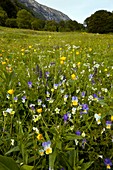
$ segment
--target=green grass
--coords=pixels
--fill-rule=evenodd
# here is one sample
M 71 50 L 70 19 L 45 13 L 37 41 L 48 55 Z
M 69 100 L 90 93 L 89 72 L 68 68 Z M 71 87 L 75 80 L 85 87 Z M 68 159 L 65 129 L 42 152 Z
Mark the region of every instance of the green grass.
M 62 168 L 70 170 L 86 169 L 95 170 L 106 169 L 107 165 L 105 165 L 104 160 L 106 158 L 110 158 L 113 163 L 113 150 L 112 146 L 113 134 L 113 127 L 112 123 L 113 119 L 113 34 L 91 34 L 74 32 L 64 33 L 35 31 L 31 30 L 15 29 L 0 27 L 0 111 L 0 134 L 1 138 L 0 145 L 0 154 L 12 157 L 19 165 L 24 164 L 32 166 L 37 170 L 53 168 L 53 169 L 58 170 Z M 52 143 L 43 143 L 48 141 Z M 49 146 L 44 147 L 44 144 Z M 85 95 L 83 97 L 83 91 Z

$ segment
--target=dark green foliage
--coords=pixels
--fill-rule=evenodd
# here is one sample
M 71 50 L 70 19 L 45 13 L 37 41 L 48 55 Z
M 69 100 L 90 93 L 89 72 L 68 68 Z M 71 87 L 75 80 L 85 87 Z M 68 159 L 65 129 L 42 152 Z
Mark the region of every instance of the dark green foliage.
M 20 10 L 17 14 L 17 24 L 19 28 L 23 28 L 30 29 L 31 27 L 31 23 L 33 16 L 30 14 L 32 13 L 30 13 L 24 9 Z
M 101 10 L 97 11 L 85 20 L 84 23 L 88 31 L 88 32 L 95 33 L 106 33 L 113 32 L 113 15 L 112 13 L 105 10 Z
M 43 20 L 38 19 L 34 19 L 31 24 L 32 28 L 32 29 L 37 30 L 43 30 L 45 25 L 45 21 Z
M 5 25 L 8 27 L 15 28 L 19 27 L 17 25 L 17 20 L 14 18 L 8 18 L 5 23 Z
M 5 22 L 8 16 L 7 15 L 6 11 L 4 11 L 1 7 L 0 9 L 0 24 L 1 26 L 5 26 Z
M 57 27 L 58 24 L 53 20 L 49 21 L 46 21 L 44 29 L 46 31 L 57 31 L 58 25 Z
M 5 10 L 9 18 L 13 18 L 11 17 L 16 18 L 17 10 L 16 6 L 13 4 L 11 0 L 0 0 L 0 6 L 3 8 L 4 12 Z

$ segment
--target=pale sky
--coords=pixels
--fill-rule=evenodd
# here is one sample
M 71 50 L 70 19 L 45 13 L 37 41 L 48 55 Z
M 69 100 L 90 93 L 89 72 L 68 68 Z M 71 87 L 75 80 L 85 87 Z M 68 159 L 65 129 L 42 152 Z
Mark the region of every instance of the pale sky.
M 113 0 L 34 0 L 37 1 L 39 3 L 47 6 L 60 11 L 67 15 L 69 15 L 67 16 L 71 18 L 69 19 L 75 20 L 80 23 L 83 23 L 85 19 L 98 10 L 104 9 L 105 10 L 112 12 L 113 10 Z

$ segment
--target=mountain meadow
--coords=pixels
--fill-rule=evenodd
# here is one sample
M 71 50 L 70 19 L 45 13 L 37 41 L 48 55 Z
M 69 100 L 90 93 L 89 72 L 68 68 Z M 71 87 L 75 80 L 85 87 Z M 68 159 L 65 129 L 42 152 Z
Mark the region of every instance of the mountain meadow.
M 82 32 L 59 32 L 37 31 L 26 29 L 0 27 L 0 137 L 0 169 L 3 170 L 101 170 L 112 169 L 113 157 L 113 34 L 97 34 Z

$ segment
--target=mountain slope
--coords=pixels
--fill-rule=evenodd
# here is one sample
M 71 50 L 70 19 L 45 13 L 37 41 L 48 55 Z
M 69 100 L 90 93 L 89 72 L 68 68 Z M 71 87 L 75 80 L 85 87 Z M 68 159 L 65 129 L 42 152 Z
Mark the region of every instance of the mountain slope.
M 34 0 L 17 0 L 18 2 L 22 4 L 29 9 L 33 13 L 36 18 L 37 16 L 37 14 L 43 16 L 43 18 L 45 18 L 47 20 L 54 20 L 58 22 L 62 20 L 70 20 L 70 18 L 68 16 L 61 12 L 56 10 L 40 4 Z

